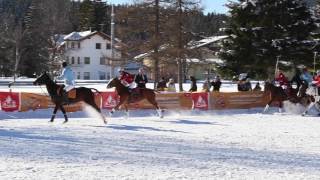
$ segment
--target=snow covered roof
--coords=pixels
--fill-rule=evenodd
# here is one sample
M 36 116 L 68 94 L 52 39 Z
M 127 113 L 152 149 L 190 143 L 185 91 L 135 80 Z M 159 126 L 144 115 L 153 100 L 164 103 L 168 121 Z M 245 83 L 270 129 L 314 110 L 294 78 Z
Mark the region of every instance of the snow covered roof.
M 185 60 L 189 63 L 213 63 L 221 65 L 225 63 L 224 62 L 222 59 L 216 58 L 210 58 L 201 60 L 196 58 L 188 58 Z
M 193 49 L 205 46 L 206 45 L 213 43 L 222 39 L 224 39 L 228 37 L 229 36 L 213 36 L 209 37 L 202 39 L 198 41 L 190 42 L 192 43 L 189 43 L 193 45 L 189 48 L 192 49 Z
M 80 40 L 94 33 L 95 33 L 97 32 L 88 31 L 84 31 L 82 32 L 73 32 L 65 36 L 64 39 L 64 40 L 68 41 L 67 40 L 75 41 Z

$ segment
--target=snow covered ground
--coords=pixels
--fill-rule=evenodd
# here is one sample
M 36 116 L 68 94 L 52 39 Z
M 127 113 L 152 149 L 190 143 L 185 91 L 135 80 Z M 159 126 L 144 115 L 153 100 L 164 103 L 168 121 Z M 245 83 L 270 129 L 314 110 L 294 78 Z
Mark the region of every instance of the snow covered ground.
M 78 180 L 107 179 L 229 179 L 320 179 L 320 121 L 319 117 L 310 116 L 304 117 L 293 112 L 299 111 L 299 107 L 287 105 L 287 112 L 282 114 L 276 113 L 277 109 L 273 108 L 266 114 L 261 114 L 262 109 L 211 111 L 197 111 L 165 112 L 165 118 L 161 119 L 156 116 L 156 112 L 152 110 L 143 110 L 131 111 L 129 119 L 124 119 L 124 112 L 116 112 L 113 117 L 106 116 L 109 122 L 106 126 L 89 108 L 84 112 L 69 113 L 69 123 L 63 124 L 63 115 L 59 112 L 55 123 L 48 123 L 53 109 L 24 112 L 0 112 L 0 179 L 74 179 Z

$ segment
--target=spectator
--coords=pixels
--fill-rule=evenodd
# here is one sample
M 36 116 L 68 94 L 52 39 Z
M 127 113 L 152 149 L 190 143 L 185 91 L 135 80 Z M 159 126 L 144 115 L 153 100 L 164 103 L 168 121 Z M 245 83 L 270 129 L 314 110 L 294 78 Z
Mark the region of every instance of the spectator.
M 176 90 L 175 83 L 173 78 L 170 78 L 168 83 L 167 84 L 167 90 L 171 92 L 176 92 Z
M 202 92 L 209 92 L 210 90 L 210 83 L 208 81 L 204 81 L 202 88 Z
M 190 76 L 191 85 L 191 89 L 190 87 L 189 92 L 196 92 L 197 90 L 196 78 L 194 76 Z
M 157 90 L 160 91 L 164 91 L 165 89 L 166 88 L 167 88 L 166 82 L 167 83 L 164 77 L 163 76 L 159 82 L 158 82 L 157 86 Z
M 252 86 L 251 85 L 250 78 L 247 78 L 245 82 L 246 91 L 252 91 Z
M 140 68 L 138 73 L 139 74 L 135 75 L 134 81 L 136 82 L 138 88 L 146 88 L 146 84 L 148 81 L 146 74 L 144 74 L 144 72 L 143 68 Z
M 213 91 L 218 91 L 219 93 L 221 85 L 222 84 L 219 76 L 214 77 L 216 78 L 211 82 L 211 84 L 213 87 Z
M 258 81 L 256 85 L 253 90 L 254 91 L 261 91 L 262 88 L 261 87 L 259 82 Z

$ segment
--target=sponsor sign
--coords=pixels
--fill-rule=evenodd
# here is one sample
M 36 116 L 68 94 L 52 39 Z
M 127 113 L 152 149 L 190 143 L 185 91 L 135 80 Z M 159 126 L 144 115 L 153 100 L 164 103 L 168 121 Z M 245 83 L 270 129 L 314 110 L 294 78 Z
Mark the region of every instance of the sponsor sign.
M 117 93 L 115 92 L 103 92 L 101 93 L 102 99 L 102 108 L 105 109 L 111 109 L 115 107 L 119 101 L 119 98 Z
M 15 111 L 19 110 L 20 102 L 19 93 L 7 92 L 0 92 L 0 110 L 6 111 L 9 112 Z
M 209 104 L 208 93 L 204 92 L 193 92 L 195 93 L 191 93 L 191 95 L 193 106 L 192 104 L 192 109 L 195 109 L 208 110 L 209 106 Z

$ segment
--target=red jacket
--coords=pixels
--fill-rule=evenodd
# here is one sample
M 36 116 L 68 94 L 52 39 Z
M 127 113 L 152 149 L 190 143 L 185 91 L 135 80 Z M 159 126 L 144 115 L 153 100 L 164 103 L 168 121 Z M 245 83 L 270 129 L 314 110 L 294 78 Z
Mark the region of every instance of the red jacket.
M 126 84 L 131 84 L 134 80 L 134 75 L 130 74 L 131 73 L 125 72 L 123 71 L 120 75 L 119 79 Z
M 279 82 L 280 86 L 284 85 L 288 85 L 289 83 L 288 79 L 287 79 L 283 73 L 279 73 L 278 77 L 275 78 L 275 80 Z
M 320 87 L 320 75 L 318 75 L 314 77 L 314 81 L 312 83 L 316 85 L 318 87 Z

